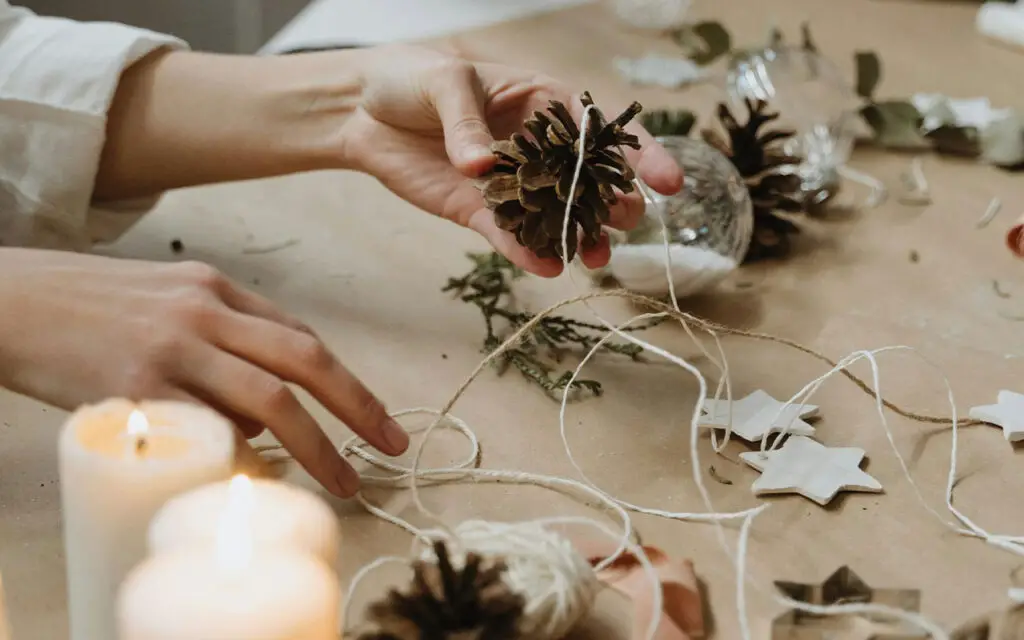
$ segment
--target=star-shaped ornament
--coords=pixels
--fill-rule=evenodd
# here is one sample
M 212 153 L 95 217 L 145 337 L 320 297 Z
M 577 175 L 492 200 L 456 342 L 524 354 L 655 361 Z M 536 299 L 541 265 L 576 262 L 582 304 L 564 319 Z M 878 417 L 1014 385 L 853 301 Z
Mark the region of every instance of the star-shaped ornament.
M 906 622 L 873 620 L 869 617 L 860 617 L 853 619 L 847 616 L 820 616 L 793 608 L 777 618 L 772 623 L 772 640 L 916 640 L 929 637 L 927 633 Z M 812 605 L 826 606 L 859 603 L 868 603 L 884 605 L 915 613 L 920 611 L 920 591 L 910 589 L 872 589 L 847 566 L 842 566 L 820 585 L 781 581 L 776 581 L 775 585 L 788 599 Z
M 763 473 L 751 486 L 755 495 L 797 493 L 823 506 L 827 504 L 841 491 L 882 492 L 882 485 L 874 478 L 859 468 L 865 454 L 864 450 L 857 448 L 830 448 L 805 436 L 795 436 L 788 439 L 780 449 L 764 452 L 759 451 L 740 453 L 741 460 Z
M 804 404 L 787 406 L 780 412 L 784 403 L 778 401 L 762 390 L 757 390 L 741 399 L 732 401 L 732 433 L 749 442 L 759 442 L 772 433 L 777 433 L 785 429 L 788 434 L 809 436 L 815 433 L 815 428 L 802 419 L 817 416 L 818 406 Z M 729 421 L 729 401 L 723 400 L 706 399 L 702 406 L 703 415 L 699 425 L 720 429 L 728 428 Z
M 970 409 L 968 417 L 1002 427 L 1006 439 L 1010 442 L 1024 441 L 1024 394 L 1003 390 L 998 393 L 996 404 L 977 406 Z

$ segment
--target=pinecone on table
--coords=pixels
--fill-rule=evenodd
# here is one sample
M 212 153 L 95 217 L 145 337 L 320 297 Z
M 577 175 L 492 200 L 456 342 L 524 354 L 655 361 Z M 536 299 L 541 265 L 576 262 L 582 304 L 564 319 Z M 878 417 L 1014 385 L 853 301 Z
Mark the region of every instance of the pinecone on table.
M 794 214 L 802 212 L 804 207 L 798 198 L 801 186 L 800 176 L 784 171 L 802 162 L 800 157 L 787 154 L 782 148 L 783 142 L 795 135 L 794 131 L 777 129 L 761 132 L 762 127 L 778 118 L 780 114 L 766 112 L 767 103 L 761 99 L 756 102 L 746 99 L 745 103 L 749 113 L 748 121 L 741 126 L 725 104 L 720 104 L 717 111 L 718 118 L 728 136 L 728 141 L 715 130 L 705 129 L 701 132 L 704 140 L 729 158 L 745 181 L 752 201 L 754 221 L 751 244 L 744 261 L 750 262 L 766 258 L 777 258 L 789 253 L 791 234 L 799 233 L 799 227 L 785 213 Z
M 523 596 L 512 591 L 501 578 L 507 569 L 504 562 L 486 559 L 476 553 L 468 553 L 461 569 L 454 568 L 445 543 L 438 541 L 433 544 L 437 562 L 418 561 L 414 566 L 414 579 L 406 591 L 391 590 L 387 597 L 370 606 L 368 614 L 373 630 L 360 634 L 356 640 L 458 640 L 468 638 L 475 640 L 513 640 L 519 637 L 518 626 L 525 604 Z
M 519 243 L 540 257 L 562 257 L 562 239 L 565 210 L 577 163 L 580 131 L 568 109 L 562 102 L 550 101 L 547 115 L 538 111 L 523 125 L 532 137 L 516 133 L 507 140 L 496 141 L 491 147 L 498 159 L 496 166 L 483 180 L 482 188 L 486 205 L 493 211 L 497 226 L 514 233 Z M 607 122 L 600 110 L 595 107 L 591 111 L 585 143 L 583 168 L 574 194 L 566 242 L 569 261 L 575 256 L 578 248 L 578 230 L 582 229 L 583 248 L 591 248 L 601 239 L 602 225 L 609 222 L 609 207 L 617 201 L 614 187 L 626 194 L 632 191 L 634 174 L 620 147 L 640 148 L 639 139 L 623 129 L 641 110 L 641 105 L 635 102 L 612 122 Z M 585 107 L 594 104 L 590 94 L 584 91 L 580 100 Z

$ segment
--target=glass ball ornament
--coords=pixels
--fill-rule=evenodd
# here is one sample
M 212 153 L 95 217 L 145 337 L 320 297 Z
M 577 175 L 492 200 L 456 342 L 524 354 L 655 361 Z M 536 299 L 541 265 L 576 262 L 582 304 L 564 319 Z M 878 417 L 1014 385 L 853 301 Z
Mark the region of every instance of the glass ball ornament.
M 636 28 L 652 30 L 668 30 L 680 28 L 685 24 L 692 4 L 692 0 L 607 0 L 618 19 Z
M 644 184 L 642 191 L 646 201 L 645 214 L 635 229 L 612 236 L 611 258 L 607 266 L 595 274 L 599 278 L 611 278 L 624 288 L 643 295 L 662 296 L 670 294 L 663 223 L 668 232 L 671 280 L 677 298 L 688 297 L 711 289 L 737 268 L 742 261 L 750 244 L 753 228 L 752 203 L 743 179 L 729 159 L 702 140 L 679 136 L 656 138 L 684 170 L 684 185 L 679 193 L 665 197 Z
M 797 170 L 802 182 L 801 191 L 808 205 L 819 205 L 832 198 L 839 188 L 839 169 L 849 160 L 857 131 L 857 111 L 861 103 L 851 85 L 828 59 L 804 47 L 778 45 L 740 55 L 732 60 L 726 75 L 726 88 L 732 108 L 741 114 L 746 111 L 745 100 L 765 100 L 771 110 L 780 114 L 776 124 L 797 134 L 783 144 L 786 152 L 805 159 Z

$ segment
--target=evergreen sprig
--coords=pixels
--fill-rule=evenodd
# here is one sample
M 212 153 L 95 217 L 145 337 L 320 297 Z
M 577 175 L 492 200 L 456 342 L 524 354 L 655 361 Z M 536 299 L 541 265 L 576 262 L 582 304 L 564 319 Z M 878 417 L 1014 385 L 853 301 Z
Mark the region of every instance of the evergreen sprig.
M 557 373 L 558 365 L 570 350 L 589 351 L 600 341 L 607 328 L 599 324 L 585 322 L 561 316 L 551 315 L 543 318 L 515 344 L 502 354 L 495 363 L 501 373 L 513 366 L 526 378 L 539 386 L 550 396 L 554 398 L 564 391 L 572 376 L 571 369 Z M 500 254 L 494 252 L 487 254 L 466 254 L 475 266 L 463 276 L 450 278 L 442 291 L 456 293 L 462 301 L 475 305 L 483 316 L 486 332 L 483 342 L 483 351 L 488 354 L 500 346 L 508 335 L 517 331 L 535 318 L 535 314 L 515 309 L 512 283 L 526 274 Z M 601 349 L 638 360 L 643 349 L 636 345 L 608 341 L 602 344 Z M 572 384 L 572 389 L 599 395 L 603 392 L 602 383 L 592 379 L 576 379 Z M 640 331 L 659 324 L 661 319 L 628 328 L 625 331 Z

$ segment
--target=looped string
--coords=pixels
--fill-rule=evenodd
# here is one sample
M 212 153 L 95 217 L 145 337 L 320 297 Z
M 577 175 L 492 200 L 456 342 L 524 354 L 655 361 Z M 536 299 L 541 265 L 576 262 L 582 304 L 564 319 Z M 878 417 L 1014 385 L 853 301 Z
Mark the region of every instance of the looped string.
M 652 618 L 646 637 L 653 640 L 662 615 L 661 593 L 657 575 L 641 547 L 634 540 L 629 510 L 679 520 L 712 522 L 716 528 L 720 544 L 736 569 L 736 602 L 742 639 L 752 640 L 746 605 L 746 566 L 749 535 L 754 519 L 770 507 L 767 503 L 735 513 L 717 513 L 703 480 L 698 449 L 701 409 L 708 396 L 708 384 L 699 370 L 686 360 L 623 331 L 629 324 L 659 316 L 675 319 L 721 374 L 714 397 L 718 399 L 723 390 L 731 401 L 728 363 L 718 335 L 733 335 L 780 344 L 812 356 L 832 369 L 809 383 L 780 408 L 780 414 L 795 403 L 805 404 L 832 375 L 841 373 L 874 399 L 879 421 L 907 479 L 921 504 L 945 525 L 961 535 L 983 539 L 990 545 L 1024 556 L 1024 537 L 989 534 L 952 504 L 959 428 L 979 421 L 958 422 L 957 409 L 948 380 L 942 375 L 951 411 L 951 418 L 920 414 L 900 408 L 882 397 L 876 354 L 896 350 L 916 351 L 907 346 L 886 347 L 872 351 L 858 351 L 837 362 L 810 348 L 784 338 L 722 326 L 682 312 L 674 295 L 667 227 L 661 217 L 671 304 L 622 290 L 583 293 L 553 305 L 534 316 L 481 361 L 440 410 L 414 409 L 395 414 L 429 413 L 436 418 L 423 432 L 411 468 L 385 461 L 366 451 L 364 441 L 352 437 L 342 448 L 342 454 L 356 456 L 395 475 L 388 477 L 363 475 L 362 484 L 409 490 L 418 512 L 438 527 L 425 531 L 369 502 L 361 493 L 358 499 L 371 513 L 410 532 L 414 538 L 413 558 L 423 554 L 416 547 L 443 538 L 469 549 L 481 548 L 497 555 L 512 554 L 533 547 L 548 550 L 544 567 L 558 567 L 548 582 L 538 580 L 543 570 L 536 564 L 516 578 L 535 611 L 542 608 L 549 613 L 539 628 L 551 631 L 569 627 L 586 603 L 590 575 L 562 542 L 545 528 L 557 524 L 584 524 L 619 541 L 619 549 L 592 569 L 599 572 L 627 549 L 638 558 L 653 588 Z M 585 365 L 613 334 L 682 367 L 698 381 L 699 395 L 690 420 L 690 454 L 694 480 L 706 509 L 706 513 L 683 513 L 645 507 L 616 498 L 589 479 L 573 456 L 568 440 L 565 417 L 569 389 Z M 560 431 L 566 454 L 583 481 L 515 471 L 480 469 L 480 445 L 470 428 L 449 413 L 454 405 L 483 370 L 540 321 L 562 307 L 581 302 L 609 331 L 584 357 L 564 390 L 559 415 Z M 614 514 L 621 523 L 620 532 L 590 518 L 547 518 L 511 524 L 469 521 L 453 528 L 421 502 L 419 487 L 465 481 L 528 484 L 544 487 Z M 945 495 L 947 509 L 960 524 L 948 521 L 926 502 L 895 442 L 884 409 L 916 422 L 952 425 L 950 466 Z M 921 615 L 873 604 L 816 606 L 775 595 L 776 601 L 792 608 L 820 615 L 873 614 L 885 618 L 902 620 L 942 640 L 949 636 Z M 469 439 L 472 451 L 462 462 L 447 468 L 423 468 L 422 457 L 427 442 L 436 428 L 455 429 Z M 597 298 L 620 298 L 649 307 L 652 311 L 617 327 L 600 316 L 588 302 Z M 587 106 L 582 115 L 577 163 L 563 222 L 563 264 L 569 271 L 567 240 L 572 205 L 584 159 L 585 141 L 593 105 Z M 410 563 L 410 558 L 382 557 L 366 566 L 354 577 L 349 590 L 348 608 L 356 587 L 369 572 L 393 562 Z M 743 519 L 734 554 L 725 538 L 724 520 Z M 872 367 L 872 386 L 848 371 L 849 366 L 865 358 Z M 691 324 L 714 338 L 719 358 L 712 357 L 692 330 Z M 721 453 L 731 430 L 731 414 L 722 444 L 716 440 L 716 429 L 711 430 L 714 453 Z M 777 447 L 786 433 L 785 429 L 771 447 Z M 762 451 L 767 450 L 767 436 L 761 442 Z M 938 367 L 918 354 L 932 369 Z M 539 555 L 526 556 L 533 562 Z

